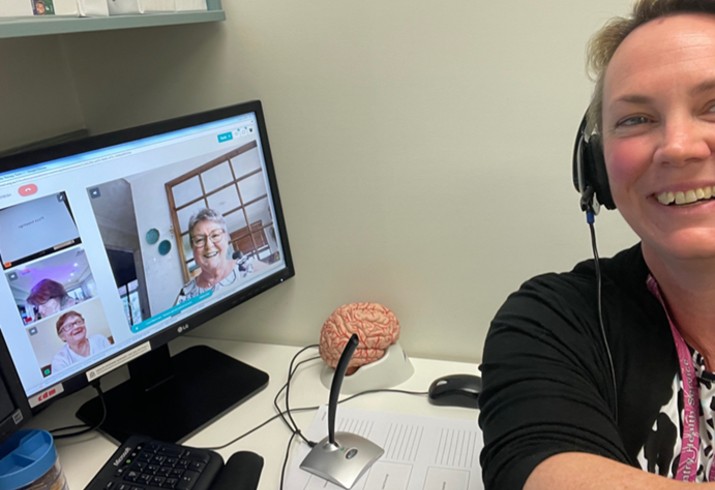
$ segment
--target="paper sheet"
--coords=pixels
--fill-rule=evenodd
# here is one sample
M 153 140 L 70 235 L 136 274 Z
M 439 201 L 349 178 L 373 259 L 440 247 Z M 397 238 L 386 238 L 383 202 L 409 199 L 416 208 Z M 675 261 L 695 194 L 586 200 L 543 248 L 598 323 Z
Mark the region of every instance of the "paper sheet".
M 344 431 L 358 434 L 369 439 L 383 448 L 386 453 L 353 485 L 353 490 L 483 490 L 478 456 L 482 447 L 482 436 L 476 422 L 476 412 L 473 420 L 418 416 L 339 407 L 336 416 L 336 431 Z M 310 450 L 305 443 L 293 452 L 286 474 L 286 490 L 341 489 L 335 485 L 300 469 L 299 465 Z M 309 439 L 319 441 L 327 435 L 327 407 L 323 406 L 318 412 L 306 434 Z

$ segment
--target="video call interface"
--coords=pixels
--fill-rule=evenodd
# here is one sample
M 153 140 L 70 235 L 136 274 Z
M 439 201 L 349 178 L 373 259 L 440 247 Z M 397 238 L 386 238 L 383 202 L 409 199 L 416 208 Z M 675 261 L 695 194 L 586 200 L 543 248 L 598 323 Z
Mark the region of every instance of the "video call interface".
M 62 382 L 81 373 L 89 380 L 116 367 L 112 360 L 119 353 L 149 350 L 149 339 L 160 331 L 245 288 L 285 266 L 279 233 L 255 114 L 251 113 L 10 171 L 0 174 L 0 327 L 30 403 L 33 407 L 62 392 Z M 221 287 L 194 294 L 209 250 L 216 249 L 235 265 L 234 276 Z M 202 213 L 221 217 L 207 222 L 210 229 L 203 235 L 191 234 L 191 220 Z M 87 338 L 90 352 L 76 352 L 70 347 Z

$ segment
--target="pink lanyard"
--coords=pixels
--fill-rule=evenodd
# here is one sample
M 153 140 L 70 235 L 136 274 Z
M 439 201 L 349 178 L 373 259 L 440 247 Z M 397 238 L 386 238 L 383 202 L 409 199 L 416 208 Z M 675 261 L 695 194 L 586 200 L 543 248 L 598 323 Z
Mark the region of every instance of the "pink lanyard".
M 699 415 L 698 410 L 700 402 L 699 386 L 695 367 L 688 347 L 671 318 L 666 307 L 655 279 L 649 275 L 647 281 L 648 289 L 660 302 L 666 313 L 674 340 L 679 360 L 681 379 L 683 390 L 683 431 L 679 464 L 675 477 L 679 480 L 693 482 L 696 476 L 698 467 L 700 437 L 699 436 Z M 709 475 L 709 481 L 715 481 L 715 464 L 711 464 Z

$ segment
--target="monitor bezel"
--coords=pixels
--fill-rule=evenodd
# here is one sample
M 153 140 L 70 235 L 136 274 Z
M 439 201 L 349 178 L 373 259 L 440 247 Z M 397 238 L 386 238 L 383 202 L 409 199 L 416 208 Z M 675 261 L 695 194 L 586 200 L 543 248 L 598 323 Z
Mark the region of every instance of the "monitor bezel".
M 5 417 L 0 419 L 0 442 L 22 427 L 26 422 L 32 418 L 33 412 L 30 406 L 16 371 L 2 332 L 0 330 L 0 388 L 9 399 L 13 406 L 12 412 Z
M 42 148 L 34 148 L 0 157 L 0 172 L 7 172 L 70 156 L 93 151 L 142 139 L 250 113 L 255 114 L 268 182 L 275 214 L 275 225 L 278 231 L 284 267 L 262 278 L 247 288 L 232 293 L 201 310 L 168 325 L 151 335 L 97 360 L 90 365 L 58 382 L 63 389 L 38 404 L 31 403 L 31 412 L 36 413 L 51 405 L 54 400 L 70 395 L 90 384 L 86 373 L 94 368 L 136 348 L 140 344 L 149 342 L 151 352 L 166 346 L 174 339 L 188 333 L 254 297 L 282 283 L 295 275 L 295 270 L 285 223 L 284 213 L 274 166 L 262 104 L 259 99 L 152 122 L 110 132 L 81 138 Z M 27 395 L 28 400 L 43 394 L 46 389 Z M 8 353 L 12 371 L 16 370 Z M 116 367 L 132 362 L 130 358 Z

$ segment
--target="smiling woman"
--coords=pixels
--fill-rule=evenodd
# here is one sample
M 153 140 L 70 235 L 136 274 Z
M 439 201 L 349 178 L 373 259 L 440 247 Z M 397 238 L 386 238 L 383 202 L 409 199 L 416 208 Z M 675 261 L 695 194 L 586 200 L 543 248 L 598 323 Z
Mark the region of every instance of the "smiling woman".
M 709 201 L 715 181 L 715 169 L 706 162 L 712 158 L 715 145 L 715 15 L 682 14 L 654 21 L 642 26 L 626 37 L 614 54 L 605 72 L 603 91 L 602 130 L 605 159 L 614 200 L 624 218 L 641 239 L 643 251 L 653 272 L 657 270 L 661 287 L 666 279 L 666 270 L 673 270 L 673 260 L 712 256 L 715 251 L 715 202 Z M 652 49 L 658 42 L 664 49 Z
M 238 285 L 240 279 L 265 268 L 265 264 L 251 256 L 244 255 L 239 251 L 235 252 L 229 240 L 229 233 L 225 220 L 221 214 L 214 210 L 207 208 L 203 208 L 190 218 L 188 226 L 190 242 L 194 259 L 199 269 L 199 273 L 183 286 L 174 304 L 178 304 L 207 292 L 215 293 Z
M 593 136 L 603 157 L 597 160 L 609 178 L 605 184 L 619 212 L 640 239 L 640 243 L 610 258 L 585 261 L 566 273 L 541 275 L 528 281 L 504 303 L 491 324 L 483 354 L 480 422 L 485 444 L 481 459 L 486 490 L 517 489 L 533 490 L 586 489 L 679 489 L 687 482 L 703 483 L 703 488 L 715 488 L 715 199 L 715 38 L 715 2 L 699 0 L 638 0 L 630 17 L 612 19 L 591 41 L 588 57 L 597 80 L 583 135 Z M 586 209 L 592 221 L 594 209 Z
M 88 358 L 110 347 L 111 343 L 107 338 L 101 335 L 95 335 L 87 336 L 87 326 L 84 318 L 78 311 L 70 310 L 60 316 L 56 323 L 57 334 L 65 344 L 60 351 L 56 353 L 52 361 L 52 372 L 55 373 L 75 363 Z

